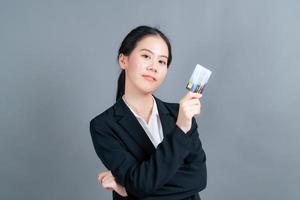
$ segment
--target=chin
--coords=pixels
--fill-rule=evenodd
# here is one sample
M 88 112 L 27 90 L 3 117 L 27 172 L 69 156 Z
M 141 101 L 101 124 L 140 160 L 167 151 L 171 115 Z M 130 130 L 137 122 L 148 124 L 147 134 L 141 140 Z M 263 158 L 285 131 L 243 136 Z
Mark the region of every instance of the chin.
M 140 90 L 145 94 L 147 94 L 151 93 L 151 94 L 155 92 L 157 88 L 150 88 L 152 89 L 148 88 L 144 88 Z
M 139 87 L 138 87 L 141 92 L 145 94 L 153 93 L 158 89 L 159 85 L 153 85 L 151 86 L 147 84 L 143 84 L 145 85 L 139 85 Z
M 152 94 L 156 91 L 152 90 L 143 90 L 143 92 L 146 96 L 148 94 Z

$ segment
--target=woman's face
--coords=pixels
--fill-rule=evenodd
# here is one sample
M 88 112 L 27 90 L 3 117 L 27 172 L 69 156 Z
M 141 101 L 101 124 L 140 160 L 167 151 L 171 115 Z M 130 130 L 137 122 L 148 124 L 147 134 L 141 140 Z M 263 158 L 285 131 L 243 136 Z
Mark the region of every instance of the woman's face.
M 157 36 L 147 36 L 138 42 L 134 50 L 127 56 L 121 54 L 119 58 L 119 62 L 122 69 L 125 69 L 126 78 L 125 79 L 125 90 L 136 90 L 145 94 L 153 93 L 161 84 L 164 80 L 167 73 L 168 49 L 167 45 L 161 37 Z

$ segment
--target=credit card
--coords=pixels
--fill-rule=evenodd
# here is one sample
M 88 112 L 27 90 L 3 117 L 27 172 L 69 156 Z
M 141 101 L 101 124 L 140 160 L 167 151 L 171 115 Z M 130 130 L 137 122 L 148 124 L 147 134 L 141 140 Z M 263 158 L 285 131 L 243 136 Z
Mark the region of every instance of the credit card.
M 197 64 L 191 76 L 187 85 L 186 84 L 186 89 L 187 89 L 192 92 L 202 93 L 200 94 L 202 94 L 205 87 L 210 77 L 212 72 L 206 68 L 202 66 L 199 64 Z

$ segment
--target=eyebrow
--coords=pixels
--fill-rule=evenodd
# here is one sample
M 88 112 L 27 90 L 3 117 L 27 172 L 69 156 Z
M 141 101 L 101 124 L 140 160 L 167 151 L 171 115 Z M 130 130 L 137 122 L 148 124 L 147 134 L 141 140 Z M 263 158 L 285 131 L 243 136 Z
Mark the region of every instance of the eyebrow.
M 147 49 L 142 49 L 139 51 L 146 51 L 152 54 L 154 54 L 151 50 Z M 163 55 L 159 55 L 159 57 L 166 57 L 164 58 L 168 59 L 168 56 Z

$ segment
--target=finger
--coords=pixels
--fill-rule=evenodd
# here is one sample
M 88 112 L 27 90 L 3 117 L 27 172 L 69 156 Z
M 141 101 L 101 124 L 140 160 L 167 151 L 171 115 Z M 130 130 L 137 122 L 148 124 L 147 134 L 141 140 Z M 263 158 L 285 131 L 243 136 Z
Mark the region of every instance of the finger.
M 184 103 L 185 106 L 196 105 L 202 104 L 201 103 L 199 99 L 190 99 L 185 102 Z
M 105 172 L 101 173 L 98 177 L 99 182 L 102 183 L 104 178 L 109 175 L 108 172 Z
M 115 184 L 115 180 L 113 176 L 109 175 L 108 175 L 104 177 L 102 181 L 102 184 L 107 184 L 105 185 L 109 184 L 109 186 L 113 187 L 116 183 Z
M 199 98 L 201 97 L 201 94 L 199 93 L 195 93 L 190 91 L 182 98 L 181 102 L 183 102 L 190 99 Z
M 195 100 L 190 100 L 184 103 L 183 103 L 181 108 L 184 110 L 187 110 L 191 108 L 189 107 L 200 106 L 201 106 L 201 102 L 197 99 L 193 99 Z
M 104 184 L 108 182 L 109 175 L 104 176 L 101 180 L 101 183 Z
M 189 113 L 188 116 L 190 118 L 192 118 L 199 115 L 201 112 L 200 112 L 193 111 Z
M 181 100 L 182 101 L 187 101 L 185 100 L 190 99 L 193 94 L 194 93 L 190 91 L 189 90 Z
M 101 180 L 106 174 L 106 172 L 103 172 L 98 175 L 98 180 Z
M 104 189 L 107 191 L 112 191 L 114 190 L 110 187 L 105 187 Z
M 102 185 L 103 187 L 108 188 L 108 187 L 111 188 L 116 188 L 116 183 L 112 178 L 108 178 L 104 180 L 103 179 Z
M 195 93 L 200 95 L 196 95 L 191 98 L 193 99 L 200 99 L 202 96 L 203 95 L 199 93 Z
M 193 98 L 199 98 L 203 95 L 202 94 L 195 92 L 190 92 L 189 90 L 188 97 Z
M 186 109 L 186 112 L 189 117 L 191 117 L 195 115 L 200 114 L 201 110 L 201 107 L 199 106 L 191 106 L 190 108 Z
M 197 104 L 199 105 L 190 105 L 189 107 L 185 108 L 185 112 L 188 113 L 195 111 L 197 111 L 201 110 L 201 104 Z

